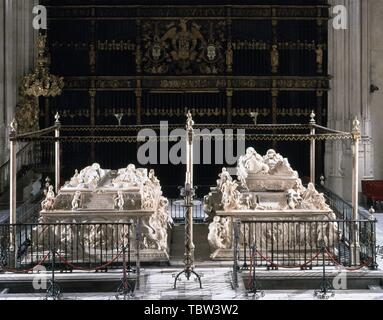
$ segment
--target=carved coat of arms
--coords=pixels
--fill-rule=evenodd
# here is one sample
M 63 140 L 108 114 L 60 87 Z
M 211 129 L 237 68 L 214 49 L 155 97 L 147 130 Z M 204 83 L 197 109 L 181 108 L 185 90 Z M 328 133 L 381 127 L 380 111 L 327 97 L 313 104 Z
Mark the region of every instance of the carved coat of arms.
M 190 22 L 182 18 L 179 22 L 172 22 L 166 25 L 159 22 L 148 22 L 143 25 L 144 55 L 144 71 L 148 73 L 157 74 L 164 74 L 168 73 L 177 74 L 189 74 L 193 73 L 212 74 L 216 74 L 224 70 L 224 61 L 222 51 L 224 38 L 222 30 L 224 22 L 218 24 L 219 31 L 215 31 L 220 35 L 214 41 L 212 24 L 210 27 L 209 38 L 207 42 L 202 31 L 202 26 L 194 22 Z

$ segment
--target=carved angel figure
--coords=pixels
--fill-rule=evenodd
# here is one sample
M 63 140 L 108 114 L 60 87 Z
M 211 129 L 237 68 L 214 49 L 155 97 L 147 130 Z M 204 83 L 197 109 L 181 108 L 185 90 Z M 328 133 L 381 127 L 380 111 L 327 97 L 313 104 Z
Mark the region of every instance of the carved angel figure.
M 154 185 L 159 186 L 160 182 L 159 184 L 159 181 L 156 176 L 155 173 L 154 169 L 151 169 L 149 172 L 149 179 Z
M 76 191 L 73 198 L 72 203 L 72 211 L 74 211 L 78 210 L 81 206 L 81 193 L 80 191 Z
M 230 181 L 228 180 L 223 184 L 222 189 L 222 200 L 221 202 L 223 206 L 224 210 L 237 209 L 241 208 L 241 194 L 237 189 L 238 185 L 236 181 Z
M 227 181 L 231 181 L 233 180 L 231 176 L 225 167 L 221 169 L 223 170 L 222 171 L 219 175 L 219 179 L 217 181 L 217 186 L 220 191 L 222 191 L 222 187 L 225 182 Z
M 42 206 L 42 210 L 46 211 L 50 211 L 53 210 L 55 201 L 55 193 L 52 185 L 50 185 L 46 194 L 46 198 L 42 201 L 41 206 Z
M 221 223 L 221 219 L 219 216 L 215 216 L 212 223 L 210 223 L 209 227 L 208 240 L 209 244 L 214 250 L 218 249 L 225 248 L 223 233 L 223 226 Z

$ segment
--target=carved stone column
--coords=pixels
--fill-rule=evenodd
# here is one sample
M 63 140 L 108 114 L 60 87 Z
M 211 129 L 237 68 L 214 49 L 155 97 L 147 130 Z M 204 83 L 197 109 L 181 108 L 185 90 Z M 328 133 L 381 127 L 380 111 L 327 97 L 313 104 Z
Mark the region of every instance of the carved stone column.
M 6 137 L 5 135 L 6 131 L 5 121 L 5 97 L 4 90 L 5 86 L 4 75 L 4 64 L 0 62 L 0 150 L 3 150 L 0 154 L 0 165 L 5 161 L 6 157 L 4 150 L 6 149 L 5 145 L 6 145 L 5 141 Z M 5 43 L 4 38 L 4 23 L 0 23 L 0 61 L 4 61 L 4 47 Z M 0 1 L 0 18 L 3 22 L 5 12 L 4 1 Z
M 360 179 L 365 179 L 374 175 L 371 165 L 373 156 L 368 146 L 371 135 L 370 128 L 370 112 L 363 93 L 363 72 L 367 67 L 363 54 L 362 30 L 368 22 L 363 19 L 362 0 L 329 0 L 330 5 L 345 5 L 348 13 L 348 30 L 334 30 L 331 20 L 329 24 L 329 74 L 333 76 L 331 85 L 332 89 L 329 93 L 328 112 L 328 126 L 339 130 L 350 131 L 354 117 L 361 119 L 361 133 L 362 137 L 359 150 L 359 157 Z M 326 142 L 325 174 L 327 181 L 327 186 L 347 200 L 351 201 L 351 184 L 352 151 L 350 142 Z
M 0 3 L 0 80 L 0 150 L 2 151 L 0 157 L 0 164 L 8 159 L 8 142 L 9 136 L 8 125 L 14 117 L 17 101 L 19 81 L 33 66 L 36 51 L 35 46 L 36 32 L 32 27 L 32 18 L 33 20 L 32 10 L 33 6 L 37 4 L 39 0 L 32 0 L 28 1 L 20 0 L 5 0 Z

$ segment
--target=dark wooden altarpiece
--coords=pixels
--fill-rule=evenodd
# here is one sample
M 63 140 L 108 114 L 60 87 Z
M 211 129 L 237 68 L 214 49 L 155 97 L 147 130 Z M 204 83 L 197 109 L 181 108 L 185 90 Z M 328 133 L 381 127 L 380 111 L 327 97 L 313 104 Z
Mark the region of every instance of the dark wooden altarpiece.
M 308 123 L 311 110 L 315 110 L 317 123 L 326 124 L 328 80 L 327 70 L 327 35 L 329 8 L 325 0 L 188 1 L 44 0 L 43 4 L 48 8 L 48 38 L 52 73 L 65 77 L 65 87 L 62 95 L 41 103 L 41 126 L 52 125 L 54 113 L 59 111 L 63 125 L 118 125 L 115 114 L 123 114 L 122 125 L 137 124 L 157 124 L 161 121 L 172 123 L 185 123 L 185 109 L 191 109 L 196 123 L 252 123 L 251 112 L 258 112 L 258 123 Z M 94 146 L 64 146 L 64 153 L 76 154 L 78 168 L 92 161 L 99 161 L 102 166 L 116 168 L 136 159 L 136 144 L 114 146 L 98 144 Z M 275 146 L 303 176 L 308 175 L 308 144 L 281 142 Z M 157 165 L 157 172 L 164 185 L 180 185 L 184 179 L 182 166 Z M 197 184 L 206 185 L 214 183 L 221 165 L 213 166 L 197 166 Z M 260 153 L 264 153 L 273 144 L 255 142 Z M 318 174 L 322 173 L 323 148 L 319 144 Z M 75 166 L 64 159 L 64 165 L 70 175 Z M 83 152 L 85 157 L 78 156 Z

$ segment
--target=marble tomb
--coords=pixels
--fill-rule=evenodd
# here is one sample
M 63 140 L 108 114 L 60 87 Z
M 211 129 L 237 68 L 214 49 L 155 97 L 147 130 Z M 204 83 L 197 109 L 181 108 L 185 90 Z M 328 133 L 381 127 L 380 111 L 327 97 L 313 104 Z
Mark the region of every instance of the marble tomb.
M 73 177 L 55 194 L 51 185 L 46 193 L 46 197 L 43 201 L 39 221 L 41 223 L 124 223 L 141 221 L 141 250 L 140 255 L 141 261 L 163 262 L 169 260 L 168 231 L 172 224 L 172 220 L 168 212 L 168 199 L 163 196 L 160 183 L 156 176 L 154 171 L 136 167 L 132 164 L 118 170 L 103 169 L 96 163 L 85 168 L 80 171 L 76 170 Z M 111 236 L 118 233 L 121 238 L 126 237 L 123 230 L 107 231 L 94 228 L 87 233 L 91 239 L 99 239 L 110 244 L 114 241 L 103 240 L 107 232 Z M 68 238 L 68 232 L 74 232 L 67 229 L 56 236 L 58 242 L 70 239 L 74 242 L 73 237 Z M 131 237 L 132 243 L 131 248 L 135 248 L 135 225 Z M 121 226 L 110 226 L 110 228 L 125 228 Z
M 316 190 L 314 184 L 310 183 L 304 187 L 298 173 L 291 168 L 288 160 L 271 148 L 264 156 L 259 155 L 253 147 L 246 149 L 246 154 L 239 157 L 237 164 L 237 179 L 233 178 L 225 167 L 221 171 L 216 187 L 211 188 L 211 192 L 204 197 L 204 209 L 210 221 L 208 239 L 211 250 L 211 259 L 220 260 L 233 259 L 233 222 L 237 219 L 244 221 L 319 221 L 336 220 L 336 215 L 326 203 L 324 196 Z M 315 248 L 320 240 L 324 240 L 329 246 L 339 234 L 336 222 L 328 222 L 316 228 L 311 224 L 309 228 L 303 224 L 295 227 L 299 230 L 294 231 L 298 236 L 294 239 L 288 239 L 289 228 L 287 223 L 276 223 L 271 227 L 265 223 L 259 225 L 260 229 L 252 238 L 245 241 L 257 244 L 258 248 L 271 248 L 271 241 L 273 241 L 275 254 L 277 247 L 281 248 L 289 246 L 294 248 L 311 247 L 308 243 L 302 243 L 308 239 L 315 242 Z M 243 232 L 248 232 L 242 228 L 240 232 L 240 243 L 243 239 Z M 279 233 L 278 239 L 275 237 Z

